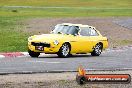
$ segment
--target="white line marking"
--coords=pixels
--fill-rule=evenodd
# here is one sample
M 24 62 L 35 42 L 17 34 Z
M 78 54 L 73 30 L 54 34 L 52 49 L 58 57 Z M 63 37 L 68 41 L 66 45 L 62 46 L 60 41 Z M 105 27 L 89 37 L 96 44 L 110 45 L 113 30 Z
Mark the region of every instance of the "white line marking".
M 4 58 L 5 56 L 4 55 L 0 55 L 0 58 Z
M 51 54 L 40 53 L 40 57 L 43 56 L 50 56 Z M 20 52 L 25 56 L 30 56 L 28 52 Z M 24 56 L 19 56 L 22 57 Z
M 29 55 L 28 52 L 20 52 L 26 56 Z
M 35 62 L 39 63 L 43 63 L 54 64 L 60 64 L 65 62 L 53 62 L 41 61 L 27 61 L 30 62 L 37 63 Z

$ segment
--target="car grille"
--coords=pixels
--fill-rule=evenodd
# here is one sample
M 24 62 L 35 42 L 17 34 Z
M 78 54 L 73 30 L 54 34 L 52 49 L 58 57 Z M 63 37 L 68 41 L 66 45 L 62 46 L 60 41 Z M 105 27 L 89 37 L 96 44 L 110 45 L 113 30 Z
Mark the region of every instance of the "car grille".
M 50 47 L 50 44 L 46 43 L 38 42 L 40 43 L 31 42 L 31 45 L 36 46 L 41 46 L 46 47 Z

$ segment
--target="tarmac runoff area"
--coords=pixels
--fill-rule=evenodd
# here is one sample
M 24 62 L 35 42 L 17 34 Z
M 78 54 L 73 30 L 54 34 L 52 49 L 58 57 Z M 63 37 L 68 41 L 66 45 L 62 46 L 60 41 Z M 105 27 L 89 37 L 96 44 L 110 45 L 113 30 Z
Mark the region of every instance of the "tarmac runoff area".
M 123 70 L 132 70 L 132 64 L 131 66 L 132 60 L 131 61 L 132 53 L 132 46 L 124 46 L 126 47 L 122 47 L 114 49 L 108 49 L 103 52 L 102 53 L 99 57 L 93 57 L 89 54 L 85 55 L 86 54 L 74 55 L 72 57 L 66 58 L 58 58 L 57 55 L 53 55 L 45 54 L 40 55 L 38 58 L 31 58 L 28 54 L 27 52 L 20 52 L 24 54 L 15 53 L 14 52 L 12 56 L 11 53 L 7 53 L 7 56 L 3 57 L 0 58 L 0 73 L 1 75 L 14 74 L 23 74 L 48 73 L 53 73 L 70 72 L 76 72 L 78 66 L 83 65 L 86 70 L 89 71 L 106 71 Z M 13 55 L 16 54 L 18 55 Z
M 1 51 L 0 56 L 0 58 L 6 58 L 19 57 L 29 57 L 29 56 L 28 52 L 4 52 L 2 53 Z M 110 49 L 107 49 L 101 53 L 108 52 L 118 52 L 129 49 L 129 48 L 132 49 L 132 45 L 128 45 L 130 46 L 118 47 Z M 41 53 L 40 56 L 41 57 L 45 56 L 49 56 L 50 54 Z
M 129 19 L 120 19 L 113 21 L 115 23 L 121 26 L 132 30 L 132 18 L 127 18 Z

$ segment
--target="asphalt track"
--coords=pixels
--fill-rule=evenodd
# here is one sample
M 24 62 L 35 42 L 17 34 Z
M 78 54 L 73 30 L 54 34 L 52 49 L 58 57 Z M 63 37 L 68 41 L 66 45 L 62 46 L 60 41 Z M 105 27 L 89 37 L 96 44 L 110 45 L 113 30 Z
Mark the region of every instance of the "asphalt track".
M 47 55 L 41 56 L 38 58 L 32 58 L 29 56 L 24 57 L 10 58 L 0 58 L 0 74 L 17 73 L 32 73 L 49 72 L 56 72 L 73 71 L 77 71 L 78 66 L 82 65 L 86 70 L 131 70 L 132 68 L 132 46 L 130 47 L 125 47 L 121 49 L 109 50 L 104 51 L 99 57 L 93 57 L 89 54 L 85 55 L 73 55 L 73 57 L 67 58 L 59 58 L 55 55 Z

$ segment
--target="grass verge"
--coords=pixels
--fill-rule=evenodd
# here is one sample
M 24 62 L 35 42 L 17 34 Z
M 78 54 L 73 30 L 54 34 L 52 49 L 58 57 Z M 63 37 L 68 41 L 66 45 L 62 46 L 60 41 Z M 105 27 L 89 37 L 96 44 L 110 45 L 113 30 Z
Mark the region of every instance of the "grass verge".
M 24 26 L 25 25 L 19 22 L 18 23 L 18 19 L 19 21 L 23 19 L 22 18 L 14 17 L 0 17 L 0 52 L 5 52 L 20 51 L 24 51 L 26 50 L 27 40 L 28 34 L 22 32 L 22 30 L 21 30 Z
M 80 6 L 89 7 L 98 7 L 96 8 L 101 7 L 131 7 L 132 5 L 132 4 L 131 0 L 0 0 L 1 2 L 0 1 L 0 6 L 10 5 L 11 6 L 51 6 L 49 7 L 53 6 L 52 7 L 56 6 L 60 6 L 64 7 L 62 6 L 75 7 L 82 7 Z
M 117 16 L 132 16 L 132 9 L 128 8 L 72 8 L 74 7 L 68 8 L 7 8 L 4 7 L 0 8 L 0 16 L 5 16 L 9 17 L 13 16 L 24 17 L 87 17 L 91 16 L 94 17 L 92 16 L 102 17 Z

